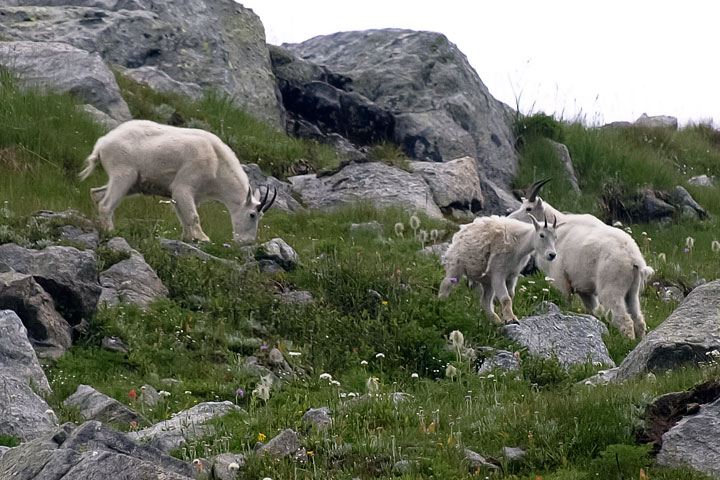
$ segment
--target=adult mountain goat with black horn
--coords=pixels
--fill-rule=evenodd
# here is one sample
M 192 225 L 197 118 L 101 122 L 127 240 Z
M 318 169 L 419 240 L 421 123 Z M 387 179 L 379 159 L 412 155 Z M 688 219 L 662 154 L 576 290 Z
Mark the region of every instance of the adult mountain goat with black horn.
M 109 177 L 108 184 L 91 190 L 91 197 L 98 202 L 99 219 L 106 230 L 113 230 L 113 212 L 127 194 L 159 195 L 171 198 L 182 226 L 184 239 L 203 241 L 210 241 L 200 226 L 197 204 L 207 200 L 216 200 L 224 204 L 230 213 L 233 231 L 233 240 L 240 243 L 250 243 L 255 240 L 259 221 L 274 202 L 277 192 L 273 189 L 272 197 L 268 199 L 271 187 L 267 185 L 261 201 L 254 195 L 248 178 L 234 152 L 214 134 L 200 129 L 174 127 L 143 120 L 132 120 L 122 124 L 98 140 L 79 177 L 84 180 L 90 175 L 99 160 Z
M 508 217 L 528 222 L 535 218 L 556 218 L 559 226 L 556 245 L 559 253 L 557 259 L 551 263 L 540 257 L 536 257 L 536 265 L 554 280 L 553 285 L 566 295 L 577 292 L 589 313 L 599 309 L 611 313 L 611 322 L 630 339 L 645 337 L 646 324 L 640 306 L 639 293 L 654 271 L 646 263 L 635 240 L 623 230 L 607 225 L 592 215 L 561 213 L 537 196 L 538 191 L 547 181 L 543 180 L 532 185 L 528 199 L 523 197 L 521 206 Z
M 465 277 L 481 296 L 481 305 L 490 319 L 497 323 L 516 321 L 512 306 L 515 288 L 520 272 L 529 260 L 530 254 L 534 251 L 548 261 L 552 261 L 556 257 L 555 246 L 555 224 L 549 228 L 546 220 L 543 225 L 532 219 L 532 225 L 505 217 L 491 216 L 477 218 L 474 222 L 463 226 L 454 236 L 444 259 L 446 274 L 440 286 L 439 297 L 447 297 L 460 278 Z M 493 311 L 493 302 L 497 295 L 502 307 L 502 319 Z

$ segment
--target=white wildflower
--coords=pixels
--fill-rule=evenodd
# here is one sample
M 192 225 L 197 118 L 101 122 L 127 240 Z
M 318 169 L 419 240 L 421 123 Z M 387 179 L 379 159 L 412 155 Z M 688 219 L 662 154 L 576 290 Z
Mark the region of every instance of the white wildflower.
M 288 351 L 288 355 L 291 356 L 300 356 L 301 354 L 301 352 L 290 351 L 289 353 Z
M 411 376 L 411 378 L 419 378 L 419 377 L 418 373 L 412 373 Z
M 385 358 L 385 355 L 382 353 L 378 353 L 374 356 L 377 358 Z
M 720 253 L 720 242 L 716 241 L 718 240 L 713 240 L 711 244 L 711 250 L 715 253 Z
M 403 233 L 405 228 L 403 223 L 398 222 L 398 223 L 395 224 L 394 229 L 395 233 L 397 237 L 403 237 Z
M 458 330 L 454 330 L 449 334 L 449 339 L 453 347 L 458 350 L 464 348 L 464 335 Z
M 662 263 L 665 263 L 666 261 L 666 254 L 661 252 L 662 253 L 658 254 L 658 261 Z
M 692 237 L 688 236 L 685 240 L 685 244 L 688 249 L 692 250 L 694 246 L 695 239 Z
M 452 381 L 457 375 L 457 370 L 452 364 L 448 364 L 445 371 L 445 375 L 446 377 L 451 379 Z
M 416 215 L 412 215 L 410 218 L 410 224 L 411 228 L 415 231 L 420 227 L 420 220 Z
M 234 471 L 239 470 L 240 466 L 237 462 L 232 462 L 228 465 L 228 469 Z
M 376 377 L 369 377 L 366 382 L 366 388 L 370 394 L 374 394 L 378 392 L 379 391 L 379 387 L 378 378 Z
M 363 360 L 359 363 L 364 366 L 364 365 L 368 365 L 368 362 L 365 360 Z
M 319 379 L 324 380 L 332 380 L 332 375 L 328 373 L 322 373 L 319 377 Z

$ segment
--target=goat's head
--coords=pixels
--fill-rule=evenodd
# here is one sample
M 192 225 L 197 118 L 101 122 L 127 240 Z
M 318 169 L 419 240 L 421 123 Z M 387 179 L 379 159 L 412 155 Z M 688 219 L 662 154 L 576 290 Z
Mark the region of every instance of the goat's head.
M 259 223 L 264 214 L 272 205 L 275 200 L 277 193 L 277 189 L 266 184 L 264 193 L 262 199 L 259 191 L 257 197 L 253 193 L 250 187 L 244 202 L 231 213 L 233 230 L 233 240 L 238 243 L 244 244 L 254 242 L 256 237 Z M 272 197 L 268 199 L 271 188 L 273 192 Z
M 528 222 L 528 215 L 531 215 L 537 219 L 544 219 L 546 216 L 546 211 L 544 202 L 538 195 L 538 193 L 545 184 L 551 181 L 551 179 L 545 179 L 534 182 L 526 191 L 527 197 L 521 197 L 522 203 L 520 207 L 508 215 L 511 218 Z
M 554 218 L 552 226 L 548 226 L 547 218 L 545 218 L 542 224 L 532 215 L 529 215 L 535 229 L 534 242 L 533 244 L 536 255 L 548 261 L 553 261 L 557 255 L 555 247 L 556 236 L 557 220 Z

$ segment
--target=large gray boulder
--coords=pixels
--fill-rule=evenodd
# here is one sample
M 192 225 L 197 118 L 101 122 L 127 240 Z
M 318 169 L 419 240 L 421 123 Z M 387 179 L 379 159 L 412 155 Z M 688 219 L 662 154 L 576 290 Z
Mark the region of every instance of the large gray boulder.
M 0 478 L 34 479 L 38 480 L 101 479 L 126 480 L 149 479 L 178 480 L 190 480 L 196 478 L 195 469 L 192 465 L 170 456 L 150 446 L 139 445 L 124 434 L 114 430 L 96 421 L 88 421 L 77 427 L 73 424 L 67 423 L 41 437 L 10 450 L 0 457 Z
M 27 331 L 15 313 L 9 310 L 0 310 L 0 434 L 17 437 L 21 441 L 31 440 L 55 428 L 58 422 L 55 414 L 46 402 L 35 393 L 34 388 L 43 393 L 51 393 L 47 379 L 27 338 Z
M 720 398 L 712 403 L 700 406 L 698 413 L 685 417 L 662 436 L 662 446 L 657 458 L 658 464 L 674 467 L 690 467 L 706 473 L 715 478 L 720 478 L 720 445 L 717 440 L 720 436 Z
M 678 130 L 678 119 L 675 117 L 664 115 L 652 116 L 648 116 L 647 113 L 643 113 L 634 123 L 635 126 L 654 128 L 668 128 L 674 130 Z
M 635 378 L 648 372 L 669 369 L 688 364 L 707 363 L 709 351 L 720 350 L 720 322 L 717 315 L 720 310 L 720 280 L 715 280 L 694 289 L 665 321 L 649 333 L 624 359 L 619 368 L 617 380 L 622 381 Z
M 21 319 L 27 331 L 28 339 L 39 356 L 45 358 L 58 358 L 69 349 L 72 343 L 72 328 L 64 318 L 55 310 L 54 303 L 50 295 L 33 279 L 32 275 L 12 272 L 0 273 L 0 309 L 9 309 L 14 311 Z
M 395 122 L 394 116 L 385 108 L 377 105 L 360 93 L 342 89 L 351 79 L 334 74 L 325 68 L 300 59 L 282 47 L 270 46 L 272 66 L 282 95 L 283 104 L 288 114 L 287 133 L 328 142 L 328 134 L 334 133 L 341 135 L 357 145 L 370 145 L 393 139 Z
M 34 86 L 49 87 L 57 91 L 70 93 L 95 107 L 117 121 L 126 121 L 132 119 L 128 106 L 122 97 L 114 76 L 98 55 L 72 46 L 66 43 L 49 41 L 30 41 L 0 42 L 0 65 L 7 67 L 21 80 L 21 84 L 28 84 Z M 3 18 L 0 14 L 0 25 Z
M 169 292 L 155 272 L 145 261 L 144 257 L 138 252 L 130 247 L 126 240 L 120 237 L 116 237 L 107 242 L 108 249 L 115 252 L 125 252 L 130 254 L 130 258 L 121 261 L 100 273 L 100 282 L 102 290 L 99 300 L 100 305 L 105 304 L 109 306 L 115 306 L 121 303 L 136 305 L 146 310 L 150 303 L 158 299 L 167 298 Z
M 582 364 L 589 361 L 597 362 L 614 367 L 615 363 L 610 357 L 607 348 L 602 339 L 602 335 L 609 333 L 607 327 L 599 320 L 593 316 L 587 315 L 564 314 L 554 304 L 549 304 L 551 307 L 547 313 L 532 316 L 521 319 L 518 323 L 509 324 L 502 328 L 503 333 L 515 342 L 528 348 L 528 352 L 548 358 L 556 356 L 560 363 L 566 366 L 573 364 Z
M 105 423 L 121 424 L 127 427 L 133 422 L 137 424 L 148 424 L 147 420 L 141 415 L 120 402 L 102 393 L 90 386 L 81 384 L 77 388 L 76 392 L 69 396 L 62 404 L 78 408 L 80 415 L 87 420 L 96 420 Z
M 487 201 L 486 209 L 487 213 L 503 213 L 516 205 L 511 196 L 500 197 L 497 191 L 509 192 L 510 183 L 517 170 L 517 155 L 514 148 L 514 138 L 509 119 L 510 108 L 493 98 L 463 54 L 443 34 L 396 29 L 339 32 L 326 36 L 318 36 L 299 44 L 282 45 L 302 59 L 324 67 L 340 76 L 349 78 L 352 82 L 341 86 L 344 90 L 359 93 L 395 116 L 394 141 L 401 145 L 408 157 L 419 160 L 444 161 L 468 155 L 477 160 L 483 191 Z
M 277 195 L 271 209 L 278 209 L 289 213 L 302 211 L 303 207 L 292 197 L 292 189 L 290 184 L 279 180 L 274 177 L 264 175 L 258 165 L 254 164 L 243 164 L 242 166 L 249 179 L 251 185 L 262 194 L 265 190 L 264 186 L 268 185 L 275 189 Z
M 187 84 L 196 84 L 205 89 L 211 88 L 230 95 L 252 115 L 278 128 L 283 126 L 283 114 L 279 104 L 262 22 L 252 11 L 231 0 L 198 0 L 184 1 L 160 0 L 13 0 L 10 7 L 6 1 L 0 9 L 0 35 L 11 40 L 26 40 L 38 42 L 63 42 L 91 53 L 98 53 L 107 64 L 115 64 L 128 68 L 155 67 L 175 81 Z
M 351 163 L 335 174 L 319 177 L 315 174 L 300 175 L 289 178 L 294 192 L 299 194 L 303 202 L 311 208 L 326 209 L 362 201 L 369 201 L 381 207 L 397 206 L 414 211 L 422 211 L 435 218 L 442 218 L 442 213 L 434 202 L 431 189 L 422 178 L 399 168 L 378 162 L 372 163 Z
M 437 206 L 447 213 L 451 213 L 455 210 L 474 213 L 482 210 L 484 201 L 480 183 L 477 164 L 472 157 L 464 157 L 442 163 L 432 162 L 410 162 L 410 169 L 421 176 L 429 186 L 433 195 L 433 199 Z
M 196 405 L 175 415 L 168 420 L 163 421 L 141 430 L 128 433 L 131 439 L 141 442 L 148 442 L 153 446 L 165 452 L 172 452 L 184 443 L 215 433 L 212 425 L 207 424 L 210 420 L 224 415 L 233 411 L 243 411 L 239 407 L 228 401 L 223 402 L 204 402 Z
M 89 319 L 95 312 L 101 288 L 98 282 L 98 268 L 96 254 L 90 250 L 79 250 L 73 247 L 51 246 L 39 251 L 24 248 L 15 244 L 0 245 L 0 272 L 14 271 L 31 275 L 53 299 L 57 310 L 71 325 L 79 325 L 83 319 Z

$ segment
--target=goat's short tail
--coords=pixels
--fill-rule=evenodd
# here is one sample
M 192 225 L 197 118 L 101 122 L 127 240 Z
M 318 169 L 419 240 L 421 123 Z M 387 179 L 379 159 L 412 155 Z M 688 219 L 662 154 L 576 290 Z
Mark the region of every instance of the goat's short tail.
M 645 265 L 642 266 L 634 264 L 633 267 L 633 277 L 632 281 L 631 290 L 639 292 L 644 290 L 647 282 L 652 276 L 655 272 L 653 268 L 649 266 Z
M 98 148 L 96 144 L 92 152 L 85 161 L 86 165 L 85 167 L 79 174 L 81 181 L 83 181 L 88 178 L 96 166 L 100 157 Z

